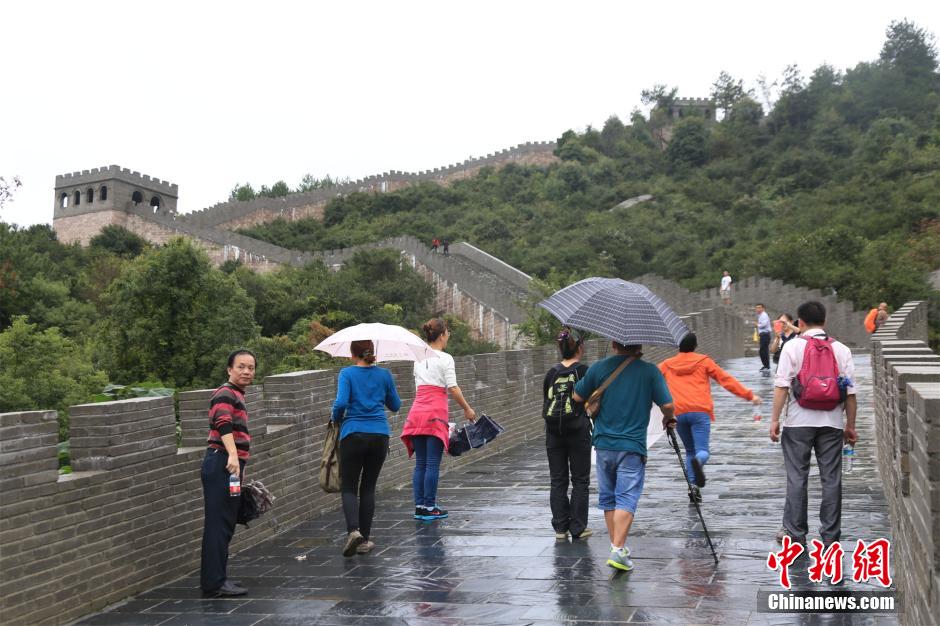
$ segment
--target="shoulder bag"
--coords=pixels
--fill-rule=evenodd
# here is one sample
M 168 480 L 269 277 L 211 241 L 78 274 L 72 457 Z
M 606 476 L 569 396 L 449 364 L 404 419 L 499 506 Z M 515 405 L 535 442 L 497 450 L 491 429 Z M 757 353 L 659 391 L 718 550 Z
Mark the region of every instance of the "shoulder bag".
M 635 358 L 629 357 L 623 361 L 590 396 L 584 404 L 585 410 L 589 417 L 592 419 L 596 418 L 600 411 L 603 392 Z

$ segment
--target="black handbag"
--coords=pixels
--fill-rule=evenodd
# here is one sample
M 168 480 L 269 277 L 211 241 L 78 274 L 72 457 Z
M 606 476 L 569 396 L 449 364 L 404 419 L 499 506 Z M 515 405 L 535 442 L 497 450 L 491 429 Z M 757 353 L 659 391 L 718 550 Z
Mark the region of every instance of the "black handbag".
M 249 528 L 249 523 L 258 518 L 272 508 L 275 498 L 270 492 L 260 481 L 252 480 L 248 480 L 241 488 L 241 494 L 238 512 L 236 522 Z

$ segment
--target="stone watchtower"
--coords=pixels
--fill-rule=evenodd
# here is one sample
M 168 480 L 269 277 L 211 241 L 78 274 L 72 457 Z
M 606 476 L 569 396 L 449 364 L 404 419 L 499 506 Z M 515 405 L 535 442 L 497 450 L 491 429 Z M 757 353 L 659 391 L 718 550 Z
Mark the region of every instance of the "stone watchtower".
M 703 98 L 676 98 L 670 106 L 669 116 L 675 120 L 691 115 L 696 115 L 703 118 L 707 121 L 715 121 L 715 104 L 714 100 Z
M 179 186 L 115 165 L 56 176 L 55 184 L 53 227 L 62 243 L 80 242 L 84 246 L 107 225 L 117 224 L 135 232 L 140 229 L 135 227 L 142 216 L 172 216 L 176 214 Z

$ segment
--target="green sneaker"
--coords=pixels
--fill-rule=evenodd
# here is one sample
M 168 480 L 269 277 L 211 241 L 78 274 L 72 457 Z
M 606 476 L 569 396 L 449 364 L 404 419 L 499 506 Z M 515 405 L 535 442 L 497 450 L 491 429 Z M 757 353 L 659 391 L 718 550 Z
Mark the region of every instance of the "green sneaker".
M 628 555 L 625 551 L 620 550 L 618 551 L 611 551 L 608 559 L 606 563 L 609 566 L 622 571 L 631 571 L 633 568 L 633 564 Z

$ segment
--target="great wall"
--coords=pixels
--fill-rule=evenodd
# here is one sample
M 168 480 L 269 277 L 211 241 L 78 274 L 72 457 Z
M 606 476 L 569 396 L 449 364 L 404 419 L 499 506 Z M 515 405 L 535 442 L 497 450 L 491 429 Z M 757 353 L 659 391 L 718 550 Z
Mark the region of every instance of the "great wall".
M 204 437 L 204 412 L 209 389 L 180 393 L 178 398 L 151 398 L 70 407 L 73 475 L 58 474 L 56 412 L 37 411 L 0 414 L 0 608 L 6 624 L 67 623 L 141 591 L 191 573 L 198 567 L 202 507 L 198 470 Z M 879 471 L 890 506 L 896 581 L 905 624 L 931 624 L 940 612 L 940 357 L 927 347 L 926 303 L 911 302 L 898 309 L 874 336 L 866 336 L 854 305 L 816 291 L 757 277 L 738 280 L 733 288 L 736 304 L 764 301 L 771 311 L 792 310 L 794 303 L 811 298 L 827 303 L 832 334 L 871 354 Z M 232 550 L 244 550 L 339 504 L 338 496 L 321 492 L 313 480 L 338 370 L 319 370 L 270 376 L 248 392 L 254 438 L 252 472 L 279 496 L 278 528 L 266 523 L 237 531 Z M 56 231 L 86 243 L 91 229 L 117 222 L 157 243 L 179 234 L 199 241 L 219 263 L 237 257 L 260 269 L 319 258 L 332 267 L 342 263 L 359 248 L 301 254 L 238 235 L 227 230 L 272 215 L 297 219 L 300 213 L 314 215 L 337 190 L 289 200 L 207 209 L 196 219 L 172 214 L 175 186 L 149 179 L 167 191 L 156 211 L 145 200 L 97 211 L 56 212 Z M 437 306 L 480 321 L 475 327 L 481 336 L 509 347 L 517 343 L 511 327 L 525 317 L 520 301 L 528 291 L 529 276 L 466 243 L 453 244 L 450 257 L 433 254 L 416 238 L 399 237 L 371 245 L 394 248 L 437 287 Z M 541 436 L 541 421 L 531 417 L 540 410 L 542 373 L 556 361 L 553 349 L 537 347 L 457 358 L 458 379 L 472 405 L 481 406 L 507 428 L 507 435 L 472 458 L 448 460 L 446 472 L 459 471 L 468 462 Z M 738 310 L 721 304 L 715 289 L 692 292 L 663 277 L 648 275 L 635 278 L 665 299 L 700 337 L 700 349 L 719 359 L 742 355 L 749 331 Z M 137 181 L 136 173 L 106 168 L 57 178 L 57 202 L 100 182 L 101 175 Z M 393 450 L 381 478 L 381 489 L 396 489 L 408 483 L 411 465 L 401 448 Z M 399 431 L 413 397 L 410 364 L 390 364 L 405 404 L 391 419 L 392 431 Z M 603 355 L 603 341 L 590 341 L 585 356 L 588 362 Z M 665 348 L 647 349 L 647 359 L 656 362 L 674 352 Z M 398 173 L 392 173 L 368 189 L 387 190 Z M 182 441 L 174 441 L 178 417 Z M 74 219 L 84 216 L 87 228 Z

